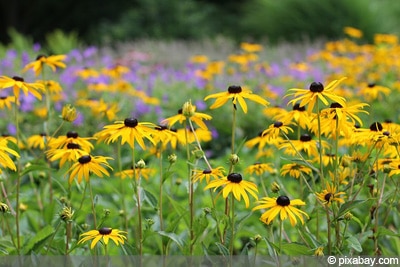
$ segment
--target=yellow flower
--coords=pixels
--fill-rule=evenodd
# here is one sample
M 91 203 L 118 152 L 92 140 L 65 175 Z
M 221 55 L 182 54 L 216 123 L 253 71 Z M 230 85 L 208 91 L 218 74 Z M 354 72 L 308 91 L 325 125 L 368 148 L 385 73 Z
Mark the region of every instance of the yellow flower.
M 59 166 L 62 167 L 67 161 L 70 162 L 75 162 L 81 157 L 88 154 L 91 151 L 86 151 L 81 149 L 80 145 L 72 142 L 65 145 L 67 146 L 60 149 L 51 149 L 46 152 L 47 156 L 48 157 L 50 161 L 55 161 L 60 159 L 60 161 Z
M 208 184 L 211 178 L 215 179 L 219 179 L 223 177 L 224 177 L 224 168 L 222 167 L 216 167 L 218 168 L 200 170 L 194 170 L 194 173 L 192 178 L 193 182 L 202 181 L 205 177 L 207 184 Z
M 177 140 L 180 144 L 185 145 L 188 143 L 190 144 L 191 143 L 196 142 L 197 139 L 200 142 L 208 142 L 212 140 L 212 135 L 211 131 L 202 129 L 201 128 L 195 129 L 194 133 L 191 129 L 186 129 L 182 128 L 177 130 Z M 171 145 L 175 146 L 175 143 L 172 142 Z M 186 138 L 186 133 L 187 135 L 187 141 Z M 175 138 L 173 141 L 175 142 Z
M 89 140 L 95 138 L 87 137 L 80 137 L 78 133 L 74 131 L 68 131 L 66 135 L 60 136 L 56 138 L 50 138 L 48 146 L 52 149 L 63 148 L 67 148 L 68 144 L 73 143 L 79 145 L 81 149 L 87 152 L 88 153 L 90 153 L 91 149 L 93 149 L 93 145 Z
M 340 203 L 344 203 L 344 201 L 340 196 L 346 194 L 343 192 L 336 192 L 336 186 L 332 186 L 328 183 L 326 183 L 326 189 L 325 189 L 320 193 L 316 193 L 317 196 L 319 200 L 321 200 L 323 203 L 324 204 L 328 206 L 333 202 L 335 201 Z
M 238 173 L 230 173 L 229 175 L 221 179 L 214 180 L 209 182 L 208 185 L 203 189 L 206 190 L 214 187 L 214 191 L 218 189 L 219 187 L 223 187 L 222 192 L 223 198 L 227 198 L 230 192 L 240 202 L 242 195 L 245 202 L 246 208 L 249 206 L 249 198 L 246 192 L 250 193 L 257 201 L 258 197 L 255 192 L 258 192 L 257 185 L 251 182 L 242 180 L 242 175 Z
M 47 134 L 43 133 L 41 134 L 33 135 L 28 138 L 27 141 L 28 148 L 38 148 L 42 150 L 45 148 L 46 144 L 46 142 L 50 139 L 45 135 Z
M 181 124 L 188 119 L 189 119 L 198 125 L 201 129 L 205 130 L 209 130 L 208 129 L 206 125 L 203 121 L 203 119 L 206 120 L 211 120 L 212 118 L 210 115 L 203 113 L 196 112 L 196 106 L 192 105 L 190 102 L 186 102 L 181 109 L 178 110 L 178 114 L 163 120 L 161 123 L 166 124 L 171 128 L 174 124 L 178 122 Z
M 294 131 L 288 126 L 287 126 L 286 122 L 277 121 L 272 124 L 265 130 L 262 133 L 262 137 L 268 138 L 267 139 L 268 141 L 266 142 L 270 142 L 270 141 L 278 138 L 281 132 L 281 131 L 286 135 L 290 134 L 288 133 Z
M 123 170 L 120 172 L 118 172 L 115 174 L 116 176 L 121 178 L 122 179 L 129 178 L 131 179 L 135 177 L 137 179 L 139 179 L 141 177 L 145 178 L 147 181 L 151 175 L 152 177 L 156 172 L 156 170 L 151 168 L 140 168 L 137 166 L 136 166 L 134 171 L 133 168 L 125 170 Z M 135 174 L 134 172 L 135 170 Z
M 29 63 L 24 67 L 23 71 L 25 71 L 29 69 L 32 69 L 37 77 L 42 71 L 44 65 L 45 65 L 49 66 L 52 70 L 54 72 L 56 71 L 57 67 L 61 68 L 65 68 L 66 64 L 62 61 L 66 59 L 67 55 L 54 55 L 52 56 L 38 55 L 35 61 Z
M 11 104 L 15 102 L 15 97 L 13 96 L 0 96 L 0 109 L 4 109 L 5 107 L 9 109 L 11 109 L 12 108 Z
M 0 166 L 8 168 L 14 171 L 16 171 L 16 166 L 14 162 L 9 155 L 10 154 L 18 158 L 19 158 L 19 154 L 14 150 L 8 147 L 8 142 L 12 142 L 12 137 L 4 137 L 0 138 Z M 0 172 L 1 174 L 1 170 L 0 168 Z
M 298 199 L 291 200 L 286 196 L 279 196 L 278 198 L 274 197 L 275 198 L 265 197 L 259 201 L 260 205 L 256 206 L 253 210 L 268 209 L 267 211 L 262 214 L 260 220 L 266 224 L 270 224 L 277 215 L 279 214 L 282 221 L 289 218 L 291 225 L 294 226 L 298 223 L 296 217 L 300 219 L 303 225 L 304 223 L 303 215 L 309 218 L 306 212 L 302 211 L 294 206 L 302 206 L 306 203 Z
M 99 177 L 103 177 L 103 175 L 109 176 L 108 171 L 102 166 L 112 169 L 110 165 L 108 164 L 107 160 L 113 158 L 108 157 L 84 155 L 79 158 L 77 162 L 72 165 L 68 172 L 70 172 L 69 183 L 71 184 L 76 175 L 78 179 L 78 183 L 81 183 L 83 178 L 84 178 L 87 183 L 89 180 L 90 173 L 94 173 Z
M 303 165 L 302 165 L 295 163 L 288 163 L 290 164 L 286 164 L 281 167 L 281 176 L 289 175 L 290 176 L 298 179 L 299 177 L 300 179 L 301 174 L 305 174 L 309 175 L 312 173 L 312 169 Z
M 211 98 L 216 98 L 215 102 L 209 107 L 212 109 L 218 108 L 224 105 L 231 98 L 235 110 L 237 102 L 238 102 L 242 109 L 244 113 L 247 113 L 247 105 L 244 99 L 248 99 L 264 106 L 268 105 L 269 103 L 268 101 L 257 95 L 252 93 L 249 89 L 242 89 L 242 86 L 232 85 L 234 86 L 229 86 L 227 92 L 223 92 L 209 95 L 203 99 L 207 100 Z
M 299 102 L 299 107 L 304 107 L 302 106 L 308 105 L 307 111 L 311 113 L 317 101 L 320 100 L 327 106 L 329 103 L 327 99 L 337 102 L 343 106 L 345 106 L 345 99 L 333 93 L 333 91 L 346 77 L 336 80 L 329 83 L 325 88 L 322 83 L 318 82 L 314 82 L 311 84 L 309 89 L 303 89 L 293 88 L 288 90 L 295 93 L 288 94 L 284 97 L 291 96 L 295 99 L 290 100 L 288 104 L 295 104 Z
M 124 244 L 125 240 L 127 239 L 125 235 L 128 233 L 117 229 L 114 229 L 106 227 L 103 227 L 98 230 L 92 230 L 85 233 L 81 234 L 81 238 L 78 242 L 78 244 L 80 244 L 90 240 L 92 240 L 90 248 L 93 249 L 97 243 L 98 243 L 101 239 L 105 246 L 107 246 L 110 239 L 118 246 L 120 244 Z
M 138 120 L 134 118 L 127 118 L 123 121 L 117 121 L 112 125 L 106 125 L 103 130 L 94 135 L 96 136 L 100 142 L 104 140 L 108 145 L 111 142 L 115 142 L 121 136 L 121 144 L 128 143 L 132 149 L 134 148 L 135 140 L 144 151 L 146 148 L 144 141 L 146 139 L 155 144 L 153 139 L 151 135 L 154 133 L 156 125 L 148 122 L 138 122 Z
M 245 172 L 248 173 L 252 174 L 255 173 L 258 175 L 261 175 L 266 172 L 270 172 L 270 173 L 274 172 L 274 169 L 270 166 L 273 164 L 267 163 L 261 163 L 257 162 L 259 163 L 255 163 L 246 168 Z
M 262 51 L 263 47 L 259 44 L 255 44 L 244 42 L 240 44 L 241 49 L 249 53 L 259 52 Z
M 356 38 L 361 38 L 363 36 L 363 32 L 360 30 L 353 27 L 345 27 L 344 29 L 344 33 L 351 37 Z
M 42 99 L 42 95 L 38 92 L 40 91 L 44 92 L 44 85 L 41 83 L 29 83 L 25 82 L 23 78 L 16 76 L 12 77 L 12 78 L 5 76 L 0 76 L 0 89 L 3 89 L 11 87 L 13 88 L 13 92 L 15 96 L 17 99 L 19 98 L 20 90 L 22 90 L 26 96 L 29 92 L 30 93 L 34 96 L 40 100 Z

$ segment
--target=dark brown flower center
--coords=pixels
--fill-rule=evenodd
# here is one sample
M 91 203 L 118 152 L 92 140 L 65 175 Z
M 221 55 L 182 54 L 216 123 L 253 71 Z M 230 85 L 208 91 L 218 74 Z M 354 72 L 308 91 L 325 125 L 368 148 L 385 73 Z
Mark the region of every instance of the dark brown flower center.
M 312 140 L 311 136 L 307 134 L 304 134 L 300 136 L 300 141 L 304 142 L 308 142 Z
M 74 131 L 68 131 L 66 136 L 69 138 L 75 138 L 73 139 L 78 138 L 78 133 Z
M 309 88 L 310 91 L 314 93 L 319 93 L 323 91 L 324 89 L 324 87 L 322 83 L 318 82 L 315 82 L 311 83 L 311 84 Z
M 133 118 L 126 118 L 124 121 L 124 125 L 127 127 L 133 128 L 137 126 L 138 124 L 138 123 L 137 119 Z
M 342 108 L 344 107 L 340 104 L 336 102 L 332 103 L 331 102 L 330 108 Z
M 40 60 L 42 58 L 46 58 L 46 56 L 42 54 L 38 55 L 36 58 L 36 60 Z
M 283 123 L 281 121 L 277 121 L 274 123 L 274 127 L 277 128 L 281 128 L 279 127 L 283 126 Z
M 167 130 L 169 128 L 167 126 L 159 125 L 154 128 L 159 131 Z
M 101 235 L 107 235 L 111 234 L 112 230 L 112 228 L 104 227 L 103 227 L 98 230 Z
M 390 136 L 390 132 L 388 131 L 384 131 L 382 134 L 386 136 Z
M 241 86 L 233 85 L 232 85 L 228 87 L 228 92 L 231 94 L 237 94 L 241 92 L 242 92 L 242 90 Z
M 332 193 L 327 193 L 324 197 L 324 198 L 328 203 L 332 197 Z
M 370 128 L 371 131 L 381 131 L 383 128 L 382 124 L 378 122 L 375 122 L 371 124 L 369 128 Z
M 289 206 L 290 204 L 290 199 L 286 196 L 279 196 L 276 201 L 277 205 L 282 206 Z
M 24 79 L 21 77 L 17 76 L 13 76 L 12 79 L 14 79 L 16 81 L 24 82 Z
M 368 87 L 371 88 L 375 87 L 376 84 L 374 83 L 370 83 L 369 82 Z
M 67 149 L 80 149 L 80 145 L 73 143 L 68 143 L 67 145 Z
M 89 155 L 85 155 L 83 156 L 78 159 L 79 163 L 84 164 L 89 163 L 91 160 L 91 156 Z
M 305 106 L 300 107 L 300 105 L 301 104 L 297 103 L 293 106 L 293 110 L 301 111 L 305 111 L 305 109 L 306 111 Z
M 227 179 L 231 182 L 236 183 L 240 183 L 242 180 L 242 178 L 241 174 L 237 173 L 230 173 L 227 177 Z
M 208 169 L 204 169 L 206 170 L 203 170 L 203 174 L 211 174 L 212 172 L 212 171 Z

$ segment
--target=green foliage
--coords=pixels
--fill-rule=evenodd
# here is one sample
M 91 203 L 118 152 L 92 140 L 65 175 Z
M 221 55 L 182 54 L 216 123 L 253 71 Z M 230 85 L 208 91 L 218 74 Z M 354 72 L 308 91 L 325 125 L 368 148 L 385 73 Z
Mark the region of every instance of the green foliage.
M 210 31 L 212 26 L 208 21 L 209 15 L 213 10 L 211 6 L 200 5 L 198 2 L 192 0 L 186 1 L 173 0 L 171 1 L 145 0 L 139 0 L 138 5 L 128 10 L 115 22 L 106 20 L 101 23 L 99 27 L 93 27 L 91 38 L 102 43 L 108 43 L 118 41 L 125 41 L 135 39 L 147 38 L 156 39 L 168 39 L 172 38 L 185 39 L 195 39 L 206 36 Z
M 362 30 L 369 40 L 374 32 L 379 31 L 379 24 L 374 23 L 373 15 L 365 1 L 328 0 L 324 1 L 316 0 L 301 1 L 291 0 L 282 1 L 266 0 L 255 0 L 247 5 L 243 21 L 243 31 L 249 36 L 254 36 L 260 38 L 266 38 L 272 42 L 276 42 L 284 40 L 289 41 L 298 41 L 310 39 L 315 40 L 316 38 L 323 37 L 331 39 L 343 36 L 343 29 L 346 25 L 358 28 Z
M 54 31 L 53 32 L 46 35 L 46 42 L 48 50 L 53 54 L 65 54 L 69 52 L 74 49 L 76 49 L 80 47 L 80 41 L 78 40 L 78 36 L 76 32 L 66 33 L 59 29 L 58 29 Z

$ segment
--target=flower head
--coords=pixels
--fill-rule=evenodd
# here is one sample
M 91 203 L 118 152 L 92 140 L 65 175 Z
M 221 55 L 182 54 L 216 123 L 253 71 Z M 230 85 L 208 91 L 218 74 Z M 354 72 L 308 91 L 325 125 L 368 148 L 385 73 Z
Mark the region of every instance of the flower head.
M 264 106 L 268 105 L 269 103 L 268 101 L 257 95 L 252 93 L 249 89 L 242 89 L 242 86 L 233 85 L 229 86 L 227 92 L 222 92 L 214 94 L 209 95 L 203 100 L 207 100 L 211 98 L 216 98 L 215 102 L 209 107 L 212 109 L 218 108 L 225 104 L 231 98 L 234 107 L 236 110 L 236 105 L 238 102 L 244 113 L 247 113 L 247 105 L 244 99 L 248 99 Z
M 11 87 L 13 88 L 13 92 L 15 96 L 17 99 L 19 98 L 20 90 L 22 90 L 26 96 L 29 92 L 30 93 L 38 99 L 41 100 L 42 98 L 42 94 L 38 91 L 44 91 L 44 85 L 41 83 L 29 83 L 25 82 L 23 78 L 16 76 L 12 77 L 12 78 L 5 76 L 0 76 L 0 89 L 3 89 Z
M 121 144 L 128 143 L 134 149 L 135 140 L 142 149 L 146 149 L 144 139 L 148 140 L 154 144 L 154 141 L 151 135 L 154 133 L 154 128 L 157 126 L 148 122 L 140 122 L 135 118 L 127 118 L 123 121 L 117 121 L 113 124 L 104 126 L 104 129 L 96 134 L 95 137 L 98 137 L 99 142 L 104 140 L 108 145 L 111 142 L 115 142 L 121 136 Z
M 194 183 L 195 182 L 199 181 L 201 182 L 205 177 L 207 184 L 208 184 L 211 178 L 215 179 L 219 179 L 223 177 L 224 175 L 224 168 L 222 167 L 216 167 L 218 168 L 199 170 L 194 170 L 194 174 L 192 178 Z
M 219 187 L 223 187 L 222 192 L 223 197 L 226 198 L 228 197 L 229 193 L 232 193 L 235 198 L 240 202 L 242 195 L 245 202 L 246 208 L 249 206 L 249 198 L 247 193 L 249 193 L 256 199 L 258 199 L 256 192 L 258 192 L 257 186 L 253 183 L 248 181 L 244 181 L 241 174 L 237 173 L 230 173 L 229 175 L 221 179 L 214 180 L 209 182 L 207 186 L 203 189 L 206 190 L 214 187 L 214 191 L 218 189 Z
M 317 196 L 319 200 L 321 200 L 324 204 L 328 206 L 335 201 L 340 203 L 344 203 L 344 201 L 340 196 L 346 194 L 343 192 L 336 192 L 336 186 L 332 186 L 328 183 L 326 183 L 326 189 L 325 189 L 320 193 L 316 193 Z
M 73 122 L 77 117 L 77 115 L 76 108 L 69 104 L 68 104 L 64 106 L 62 110 L 62 114 L 61 116 L 63 120 L 69 122 Z
M 88 183 L 89 179 L 90 173 L 95 173 L 97 176 L 102 177 L 105 175 L 109 176 L 109 174 L 105 167 L 112 169 L 107 160 L 113 158 L 109 157 L 97 156 L 84 155 L 79 158 L 77 162 L 72 165 L 68 172 L 70 172 L 69 183 L 71 184 L 76 175 L 78 179 L 78 183 L 82 182 L 83 177 Z
M 117 229 L 114 229 L 106 227 L 103 227 L 98 230 L 92 230 L 85 233 L 81 234 L 81 238 L 78 242 L 78 244 L 80 244 L 90 240 L 92 240 L 90 248 L 93 249 L 97 243 L 101 240 L 104 244 L 104 245 L 108 245 L 109 240 L 111 239 L 117 246 L 120 244 L 124 244 L 125 240 L 127 239 L 126 236 L 127 232 L 122 231 Z
M 54 55 L 52 56 L 38 55 L 35 61 L 29 63 L 24 67 L 23 71 L 27 71 L 25 70 L 32 69 L 35 73 L 36 77 L 37 76 L 42 72 L 44 64 L 45 65 L 49 66 L 52 70 L 54 72 L 55 72 L 57 67 L 60 68 L 65 68 L 66 64 L 62 61 L 66 59 L 67 55 Z
M 211 120 L 212 118 L 210 115 L 203 113 L 196 112 L 196 106 L 192 105 L 190 101 L 186 102 L 185 102 L 182 108 L 178 110 L 178 114 L 168 118 L 162 121 L 161 123 L 164 124 L 164 123 L 168 125 L 168 127 L 172 127 L 175 123 L 179 122 L 181 124 L 188 119 L 189 119 L 198 125 L 201 129 L 205 130 L 209 130 L 208 129 L 206 125 L 203 121 L 204 120 Z
M 333 93 L 333 91 L 346 77 L 330 82 L 325 88 L 322 83 L 318 82 L 314 82 L 310 85 L 309 89 L 303 89 L 293 88 L 288 90 L 294 92 L 289 94 L 284 97 L 293 95 L 294 99 L 290 100 L 288 104 L 294 104 L 299 103 L 299 107 L 304 107 L 302 106 L 308 105 L 307 109 L 310 114 L 318 100 L 321 100 L 326 106 L 329 105 L 328 99 L 333 100 L 331 101 L 337 102 L 343 106 L 345 106 L 345 99 Z
M 8 168 L 14 171 L 16 171 L 16 166 L 14 162 L 11 158 L 9 154 L 10 154 L 16 157 L 20 157 L 19 156 L 18 152 L 9 147 L 8 146 L 8 142 L 12 142 L 13 139 L 10 137 L 3 137 L 1 138 L 0 139 L 0 166 Z M 0 168 L 0 172 L 1 174 L 1 170 Z
M 267 211 L 262 214 L 260 220 L 269 225 L 278 214 L 279 214 L 282 221 L 289 218 L 291 225 L 294 226 L 297 224 L 297 218 L 299 218 L 303 225 L 304 223 L 303 215 L 309 217 L 305 212 L 293 206 L 302 206 L 306 203 L 298 199 L 291 200 L 286 196 L 279 196 L 278 198 L 274 197 L 275 198 L 265 197 L 259 201 L 260 205 L 256 206 L 253 210 L 268 209 Z
M 258 175 L 261 175 L 266 172 L 270 172 L 270 173 L 274 172 L 274 170 L 271 165 L 273 164 L 267 163 L 263 163 L 257 162 L 247 167 L 245 171 L 247 173 L 253 174 L 254 173 Z

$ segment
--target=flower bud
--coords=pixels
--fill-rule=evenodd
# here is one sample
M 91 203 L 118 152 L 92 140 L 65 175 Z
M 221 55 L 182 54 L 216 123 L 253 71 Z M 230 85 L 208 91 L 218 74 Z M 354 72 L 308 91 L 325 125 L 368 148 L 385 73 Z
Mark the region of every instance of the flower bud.
M 0 212 L 5 213 L 9 211 L 9 206 L 6 204 L 2 202 L 0 202 Z
M 319 247 L 315 250 L 314 255 L 317 256 L 324 256 L 324 251 L 323 253 L 324 248 L 323 247 Z
M 73 122 L 77 117 L 77 113 L 76 109 L 72 105 L 68 104 L 64 106 L 62 110 L 62 114 L 61 116 L 64 121 Z
M 195 114 L 196 108 L 194 105 L 193 106 L 190 100 L 187 102 L 185 102 L 182 108 L 182 113 L 185 117 L 189 118 L 193 116 Z
M 271 191 L 274 193 L 278 193 L 280 191 L 280 187 L 278 183 L 274 182 L 271 184 Z
M 146 164 L 144 160 L 143 159 L 139 160 L 136 164 L 136 168 L 140 169 L 144 169 L 146 166 Z
M 74 212 L 71 207 L 64 207 L 60 213 L 59 215 L 62 221 L 63 220 L 64 222 L 71 221 L 72 217 L 74 213 Z
M 240 159 L 238 155 L 236 154 L 231 154 L 229 160 L 232 165 L 237 165 L 235 164 L 239 163 Z
M 170 164 L 171 164 L 175 163 L 177 159 L 177 155 L 176 154 L 172 154 L 168 156 L 168 160 Z

